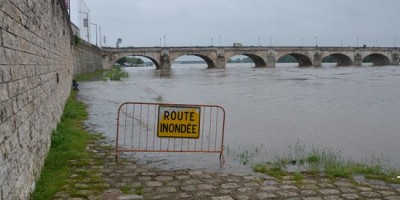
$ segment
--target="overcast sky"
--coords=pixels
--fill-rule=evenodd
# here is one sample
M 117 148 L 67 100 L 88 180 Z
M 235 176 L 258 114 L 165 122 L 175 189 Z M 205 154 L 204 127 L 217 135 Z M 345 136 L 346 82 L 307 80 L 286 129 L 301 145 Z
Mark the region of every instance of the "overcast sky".
M 214 47 L 220 44 L 224 46 L 231 45 L 235 42 L 239 42 L 247 46 L 270 45 L 270 39 L 273 46 L 301 46 L 315 46 L 316 42 L 321 46 L 356 46 L 358 37 L 359 46 L 365 44 L 369 46 L 400 46 L 400 25 L 399 18 L 400 0 L 111 0 L 83 0 L 90 10 L 90 21 L 101 26 L 103 36 L 106 36 L 106 46 L 115 46 L 118 37 L 122 39 L 121 46 L 157 46 L 164 45 L 164 35 L 168 46 L 209 46 L 213 41 Z M 79 25 L 78 8 L 78 0 L 71 0 L 71 17 L 74 23 Z M 92 43 L 95 43 L 95 28 L 92 24 Z M 86 39 L 86 29 L 81 29 L 81 36 Z

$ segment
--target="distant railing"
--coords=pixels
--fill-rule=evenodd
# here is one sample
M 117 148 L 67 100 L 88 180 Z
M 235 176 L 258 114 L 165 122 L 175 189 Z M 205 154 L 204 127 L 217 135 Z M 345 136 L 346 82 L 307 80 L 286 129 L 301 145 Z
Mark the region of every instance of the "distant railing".
M 211 153 L 219 153 L 220 162 L 224 162 L 224 158 L 223 154 L 224 148 L 225 111 L 221 106 L 213 105 L 168 104 L 135 102 L 127 102 L 120 105 L 118 110 L 116 140 L 116 158 L 117 162 L 121 152 L 188 152 Z

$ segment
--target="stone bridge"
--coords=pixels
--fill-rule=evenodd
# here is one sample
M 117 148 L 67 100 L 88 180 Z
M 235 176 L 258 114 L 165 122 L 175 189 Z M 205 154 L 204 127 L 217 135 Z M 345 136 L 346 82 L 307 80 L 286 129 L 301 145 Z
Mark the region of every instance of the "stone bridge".
M 252 59 L 256 67 L 275 67 L 277 60 L 285 55 L 289 55 L 295 58 L 298 62 L 300 67 L 305 67 L 309 66 L 320 67 L 324 58 L 330 56 L 336 58 L 338 66 L 351 66 L 349 65 L 361 66 L 365 58 L 368 56 L 374 65 L 399 65 L 399 55 L 400 51 L 398 48 L 382 47 L 253 47 L 246 47 L 242 46 L 238 47 L 231 46 L 229 47 L 137 47 L 115 48 L 103 47 L 103 67 L 110 67 L 119 59 L 126 56 L 143 56 L 153 61 L 157 69 L 170 69 L 173 62 L 179 57 L 188 55 L 197 56 L 203 59 L 207 64 L 209 68 L 223 68 L 231 57 L 238 55 L 244 55 Z

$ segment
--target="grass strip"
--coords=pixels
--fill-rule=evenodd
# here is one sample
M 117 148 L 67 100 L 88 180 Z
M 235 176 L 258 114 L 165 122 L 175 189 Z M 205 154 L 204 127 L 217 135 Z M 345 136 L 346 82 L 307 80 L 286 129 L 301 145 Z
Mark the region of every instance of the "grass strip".
M 293 174 L 286 171 L 287 168 L 294 165 L 301 166 L 305 173 L 317 174 L 321 173 L 325 174 L 329 178 L 333 179 L 340 178 L 345 178 L 352 179 L 354 175 L 362 175 L 369 179 L 378 179 L 388 183 L 400 184 L 400 179 L 396 178 L 396 175 L 400 174 L 400 169 L 387 168 L 376 160 L 374 164 L 363 163 L 350 160 L 344 160 L 337 154 L 328 150 L 318 151 L 314 150 L 308 155 L 302 155 L 298 157 L 289 156 L 288 158 L 285 157 L 281 157 L 274 162 L 254 164 L 252 167 L 254 172 L 264 173 L 279 179 L 289 174 Z
M 95 71 L 93 72 L 83 74 L 76 76 L 76 80 L 79 82 L 86 81 L 94 81 L 101 80 L 105 81 L 109 80 L 114 81 L 119 81 L 123 79 L 121 78 L 127 78 L 129 77 L 129 73 L 119 66 L 113 66 L 111 69 L 107 70 L 104 69 Z
M 87 118 L 86 105 L 76 100 L 77 92 L 72 90 L 71 94 L 66 103 L 63 114 L 57 128 L 53 132 L 51 138 L 51 147 L 44 164 L 39 181 L 37 182 L 35 191 L 31 195 L 31 200 L 37 200 L 50 199 L 65 185 L 67 180 L 72 174 L 71 169 L 72 165 L 70 161 L 78 159 L 87 158 L 90 156 L 85 150 L 86 145 L 91 136 L 89 134 L 82 126 L 82 121 Z
M 108 70 L 101 69 L 103 70 L 98 70 L 94 72 L 87 73 L 76 76 L 76 80 L 79 82 L 84 81 L 92 81 L 102 79 L 104 75 L 107 71 Z

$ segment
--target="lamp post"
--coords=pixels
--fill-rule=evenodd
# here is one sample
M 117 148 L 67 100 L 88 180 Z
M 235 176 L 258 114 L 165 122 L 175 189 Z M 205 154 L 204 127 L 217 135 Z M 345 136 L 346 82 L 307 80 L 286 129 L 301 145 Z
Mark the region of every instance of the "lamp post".
M 359 45 L 359 39 L 357 35 L 356 42 L 356 47 L 360 46 Z
M 99 27 L 99 39 L 100 47 L 102 47 L 102 38 L 101 40 L 102 36 L 102 30 L 100 24 Z
M 166 36 L 165 35 L 163 36 L 164 40 L 164 47 L 166 47 Z
M 211 46 L 213 46 L 213 37 L 211 37 Z
M 95 41 L 96 46 L 98 46 L 98 42 L 97 33 L 97 26 L 99 26 L 95 23 L 90 23 L 90 24 L 95 26 L 96 28 L 96 32 L 95 30 L 96 36 L 96 43 Z
M 318 45 L 318 36 L 315 36 L 316 48 Z
M 272 47 L 272 36 L 270 34 L 269 39 L 269 46 Z
M 89 27 L 89 13 L 87 12 L 79 11 L 79 13 L 86 14 L 86 18 L 83 19 L 83 27 L 87 28 L 87 42 L 90 42 L 90 38 Z

